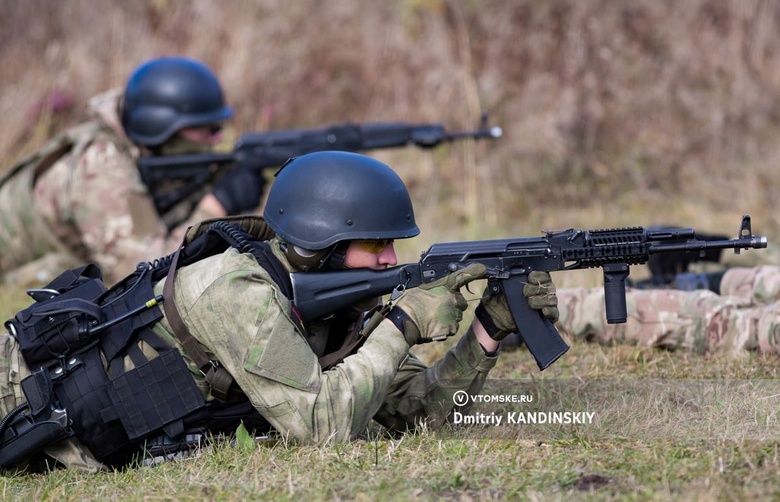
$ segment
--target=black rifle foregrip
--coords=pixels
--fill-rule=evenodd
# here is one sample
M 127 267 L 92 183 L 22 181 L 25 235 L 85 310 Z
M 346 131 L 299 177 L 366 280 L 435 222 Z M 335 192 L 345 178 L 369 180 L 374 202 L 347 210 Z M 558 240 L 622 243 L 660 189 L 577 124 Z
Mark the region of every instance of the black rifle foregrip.
M 624 263 L 608 264 L 603 266 L 605 301 L 605 305 L 606 319 L 609 324 L 624 323 L 627 321 L 626 295 L 625 284 L 630 270 L 628 265 Z
M 502 288 L 505 294 L 520 335 L 536 361 L 540 370 L 544 370 L 566 352 L 569 348 L 553 324 L 537 310 L 532 309 L 523 293 L 523 287 L 527 280 L 527 275 L 521 275 L 502 281 Z

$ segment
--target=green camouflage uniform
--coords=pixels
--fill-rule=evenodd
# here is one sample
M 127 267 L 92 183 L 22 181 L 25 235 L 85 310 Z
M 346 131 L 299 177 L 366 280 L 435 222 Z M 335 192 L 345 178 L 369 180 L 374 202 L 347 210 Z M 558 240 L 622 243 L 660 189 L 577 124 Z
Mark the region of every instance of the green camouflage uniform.
M 269 275 L 251 255 L 229 249 L 222 254 L 208 258 L 178 270 L 175 281 L 175 300 L 182 319 L 210 357 L 217 359 L 229 372 L 256 409 L 281 436 L 301 442 L 318 444 L 349 439 L 364 431 L 372 418 L 392 429 L 404 430 L 424 420 L 433 427 L 443 424 L 453 407 L 452 395 L 458 390 L 478 393 L 498 356 L 487 356 L 470 328 L 446 355 L 429 368 L 411 354 L 404 337 L 390 321 L 381 322 L 358 351 L 331 369 L 322 371 L 318 362 L 330 327 L 326 320 L 306 325 L 306 333 L 299 332 L 290 317 L 290 302 L 280 291 Z M 8 341 L 0 354 L 0 374 L 6 379 L 0 384 L 1 414 L 6 414 L 21 398 L 18 382 L 28 371 L 14 351 L 14 345 Z M 70 467 L 91 468 L 83 448 L 72 442 L 67 452 L 46 450 Z M 167 321 L 163 318 L 153 329 L 172 345 L 179 345 Z M 207 400 L 212 399 L 208 386 L 194 364 L 185 356 L 194 378 Z M 274 253 L 283 263 L 287 264 L 275 241 L 271 241 Z M 154 293 L 161 293 L 163 284 L 159 282 Z
M 628 319 L 625 324 L 606 324 L 603 288 L 579 288 L 558 290 L 560 318 L 557 326 L 573 337 L 606 344 L 625 343 L 674 349 L 681 348 L 703 353 L 721 352 L 734 353 L 743 350 L 757 350 L 763 352 L 776 352 L 780 347 L 780 317 L 777 303 L 780 298 L 780 266 L 766 265 L 752 268 L 731 268 L 726 271 L 722 281 L 720 295 L 707 290 L 681 291 L 670 289 L 644 290 L 628 289 L 626 293 Z
M 119 118 L 118 108 L 121 95 L 119 91 L 111 91 L 91 99 L 88 108 L 94 120 L 68 130 L 54 139 L 38 153 L 18 163 L 0 181 L 0 275 L 6 275 L 6 281 L 45 283 L 63 269 L 85 262 L 98 263 L 111 283 L 122 276 L 111 275 L 115 271 L 124 275 L 139 262 L 170 253 L 180 243 L 186 229 L 195 222 L 216 216 L 197 212 L 169 232 L 167 222 L 158 215 L 148 190 L 141 180 L 135 161 L 140 151 L 125 137 Z

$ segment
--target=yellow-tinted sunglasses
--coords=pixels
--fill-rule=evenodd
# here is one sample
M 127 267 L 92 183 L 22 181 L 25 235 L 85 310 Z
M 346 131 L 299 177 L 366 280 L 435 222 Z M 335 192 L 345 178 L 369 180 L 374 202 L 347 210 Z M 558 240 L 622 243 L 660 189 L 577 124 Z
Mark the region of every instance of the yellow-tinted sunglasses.
M 393 243 L 395 241 L 392 239 L 379 239 L 377 240 L 355 240 L 354 242 L 363 250 L 372 253 L 377 254 L 381 253 L 384 249 Z

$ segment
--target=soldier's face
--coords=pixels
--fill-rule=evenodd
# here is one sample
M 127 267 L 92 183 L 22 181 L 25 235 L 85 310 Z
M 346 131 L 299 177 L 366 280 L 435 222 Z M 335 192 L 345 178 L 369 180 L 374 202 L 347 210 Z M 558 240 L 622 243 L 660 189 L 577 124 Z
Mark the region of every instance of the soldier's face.
M 368 268 L 376 270 L 381 270 L 397 264 L 397 258 L 392 241 L 360 240 L 355 240 L 350 243 L 345 256 L 344 265 L 349 268 Z
M 213 144 L 217 143 L 222 138 L 222 127 L 218 124 L 214 125 L 184 128 L 180 130 L 179 133 L 186 140 L 198 143 Z

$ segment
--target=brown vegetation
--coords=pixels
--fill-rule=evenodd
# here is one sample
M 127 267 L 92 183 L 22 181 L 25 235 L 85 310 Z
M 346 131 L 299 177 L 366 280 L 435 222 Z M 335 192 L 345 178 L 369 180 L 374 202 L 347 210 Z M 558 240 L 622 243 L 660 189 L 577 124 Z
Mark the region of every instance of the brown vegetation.
M 401 250 L 407 261 L 435 240 L 537 235 L 541 228 L 590 228 L 671 223 L 719 233 L 735 233 L 742 213 L 752 213 L 755 231 L 778 241 L 780 218 L 774 172 L 780 153 L 780 57 L 780 3 L 764 0 L 650 0 L 394 0 L 190 0 L 88 1 L 0 0 L 0 171 L 41 143 L 53 131 L 78 120 L 89 96 L 124 83 L 136 65 L 159 55 L 185 55 L 203 60 L 217 72 L 237 113 L 231 132 L 319 126 L 342 121 L 440 122 L 452 130 L 474 128 L 484 110 L 506 135 L 492 143 L 463 142 L 427 152 L 412 148 L 374 153 L 395 167 L 411 188 L 423 234 Z M 665 440 L 618 439 L 566 431 L 534 441 L 449 440 L 427 433 L 323 447 L 264 447 L 250 453 L 226 446 L 198 459 L 120 473 L 90 475 L 61 471 L 42 476 L 0 476 L 0 493 L 13 499 L 159 498 L 164 499 L 458 499 L 526 498 L 535 499 L 777 499 L 778 440 L 775 400 L 719 394 L 717 406 L 689 410 L 687 400 L 648 401 L 627 390 L 616 395 L 632 413 L 624 427 L 674 433 Z M 502 379 L 638 382 L 718 380 L 778 382 L 777 357 L 749 355 L 736 360 L 623 346 L 607 348 L 575 341 L 570 352 L 542 374 L 524 352 L 505 354 L 491 375 Z M 689 427 L 704 435 L 707 425 L 732 425 L 719 413 L 722 407 L 765 427 L 765 439 L 757 441 L 741 434 L 687 441 Z M 0 290 L 1 311 L 8 317 L 30 301 L 21 291 Z M 422 353 L 433 359 L 451 345 L 430 345 Z M 658 428 L 660 405 L 671 417 Z
M 413 254 L 435 239 L 463 239 L 515 235 L 537 235 L 541 228 L 587 228 L 670 223 L 733 234 L 742 213 L 752 213 L 756 231 L 774 236 L 780 230 L 773 170 L 779 157 L 780 91 L 780 3 L 759 0 L 728 2 L 722 0 L 656 1 L 405 0 L 390 3 L 359 0 L 232 0 L 227 2 L 156 0 L 93 3 L 89 1 L 3 0 L 0 21 L 0 100 L 2 169 L 41 142 L 47 133 L 77 119 L 88 96 L 124 83 L 134 67 L 152 57 L 176 54 L 203 59 L 221 76 L 229 100 L 238 109 L 233 132 L 315 126 L 342 121 L 383 121 L 440 122 L 452 130 L 475 127 L 483 110 L 506 132 L 502 139 L 486 144 L 461 143 L 429 153 L 412 148 L 374 153 L 395 167 L 412 188 L 424 233 Z

